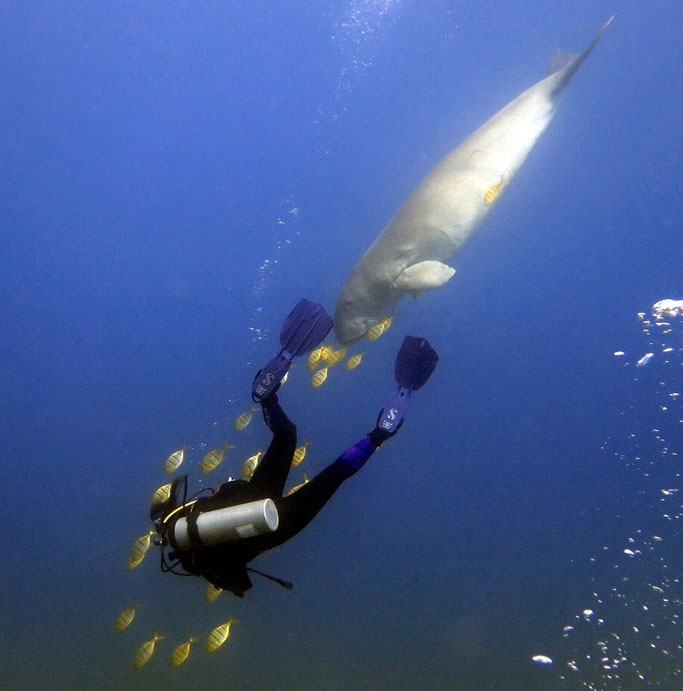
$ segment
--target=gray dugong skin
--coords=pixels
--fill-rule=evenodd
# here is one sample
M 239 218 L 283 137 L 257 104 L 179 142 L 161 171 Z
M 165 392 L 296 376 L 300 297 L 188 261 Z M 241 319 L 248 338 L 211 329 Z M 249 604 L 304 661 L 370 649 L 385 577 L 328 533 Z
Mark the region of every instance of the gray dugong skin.
M 409 292 L 417 296 L 423 290 L 437 287 L 447 282 L 455 271 L 445 263 L 465 242 L 487 215 L 493 200 L 503 186 L 513 177 L 553 117 L 565 87 L 611 23 L 611 17 L 581 54 L 569 56 L 557 70 L 525 91 L 491 118 L 441 161 L 420 183 L 354 268 L 337 301 L 334 323 L 337 340 L 344 345 L 361 339 L 371 327 L 391 312 L 399 300 Z

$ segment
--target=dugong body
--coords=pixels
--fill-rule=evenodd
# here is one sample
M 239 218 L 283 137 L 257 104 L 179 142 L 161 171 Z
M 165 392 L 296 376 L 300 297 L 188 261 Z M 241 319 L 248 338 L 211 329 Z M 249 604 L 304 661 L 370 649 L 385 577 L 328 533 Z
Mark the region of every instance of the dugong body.
M 419 294 L 423 290 L 440 286 L 447 282 L 455 272 L 446 262 L 464 243 L 483 220 L 500 190 L 513 177 L 553 117 L 565 87 L 612 21 L 611 17 L 581 54 L 567 56 L 550 75 L 525 91 L 491 118 L 441 161 L 421 182 L 354 268 L 338 299 L 335 314 L 335 334 L 340 343 L 347 344 L 362 338 L 373 325 L 391 312 L 398 301 L 407 293 Z

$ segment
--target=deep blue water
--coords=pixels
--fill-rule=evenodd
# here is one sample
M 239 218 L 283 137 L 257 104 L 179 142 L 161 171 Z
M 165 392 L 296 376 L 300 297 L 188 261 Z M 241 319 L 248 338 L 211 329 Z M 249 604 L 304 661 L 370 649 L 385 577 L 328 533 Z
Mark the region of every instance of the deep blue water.
M 268 3 L 256 2 L 5 3 L 2 12 L 0 229 L 3 249 L 0 303 L 3 566 L 0 686 L 11 688 L 412 688 L 507 689 L 681 687 L 681 511 L 680 486 L 681 409 L 681 318 L 647 335 L 636 315 L 663 298 L 681 298 L 681 10 L 674 2 L 577 2 L 463 3 L 429 0 Z M 162 462 L 184 440 L 192 446 L 185 466 L 197 479 L 199 460 L 224 437 L 237 446 L 208 482 L 237 474 L 242 460 L 269 441 L 260 419 L 236 434 L 232 422 L 247 406 L 254 371 L 273 353 L 280 321 L 302 294 L 332 307 L 351 268 L 422 176 L 448 151 L 525 88 L 542 78 L 555 49 L 580 50 L 612 13 L 615 21 L 572 83 L 554 120 L 483 226 L 452 261 L 458 273 L 446 287 L 400 305 L 393 328 L 368 348 L 362 367 L 350 374 L 335 370 L 321 390 L 311 391 L 303 365 L 295 369 L 281 396 L 303 439 L 313 441 L 303 468 L 314 474 L 370 429 L 392 385 L 392 359 L 405 333 L 426 335 L 441 354 L 437 374 L 415 398 L 406 424 L 337 495 L 304 533 L 255 564 L 297 584 L 291 593 L 259 579 L 243 602 L 224 594 L 211 606 L 204 603 L 202 582 L 160 574 L 153 553 L 133 572 L 125 568 L 129 547 L 146 529 L 148 498 L 163 481 Z M 239 619 L 225 648 L 208 657 L 200 641 L 183 668 L 169 668 L 170 650 L 192 634 L 202 637 L 230 615 Z M 131 656 L 156 630 L 167 636 L 146 668 L 133 672 Z M 131 628 L 115 635 L 112 620 L 135 599 L 144 604 Z M 615 673 L 599 661 L 606 641 L 610 658 L 625 656 Z M 533 654 L 548 654 L 555 664 L 541 668 L 530 661 Z M 636 360 L 654 349 L 649 366 L 635 369 Z

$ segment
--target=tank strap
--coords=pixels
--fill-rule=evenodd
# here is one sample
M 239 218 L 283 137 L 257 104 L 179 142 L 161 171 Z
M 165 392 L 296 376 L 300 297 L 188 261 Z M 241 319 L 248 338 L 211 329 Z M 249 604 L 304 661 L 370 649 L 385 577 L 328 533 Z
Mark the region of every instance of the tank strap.
M 194 554 L 199 554 L 204 550 L 205 546 L 201 539 L 198 531 L 197 522 L 202 513 L 201 511 L 191 511 L 186 518 L 187 529 L 190 542 L 191 552 Z
M 290 582 L 271 575 L 265 573 L 251 567 L 246 567 L 246 570 L 260 575 L 272 581 L 277 583 L 283 587 L 289 589 L 293 589 L 294 585 Z

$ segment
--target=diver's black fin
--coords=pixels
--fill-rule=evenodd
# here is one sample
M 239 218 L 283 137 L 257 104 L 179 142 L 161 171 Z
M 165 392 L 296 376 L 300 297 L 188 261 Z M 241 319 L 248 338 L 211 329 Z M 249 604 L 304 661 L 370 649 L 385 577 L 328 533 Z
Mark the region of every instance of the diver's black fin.
M 390 435 L 395 434 L 403 422 L 411 393 L 424 385 L 432 374 L 438 361 L 438 354 L 426 339 L 412 336 L 406 336 L 397 356 L 395 366 L 395 376 L 398 386 L 380 413 L 377 423 L 377 428 Z
M 426 339 L 412 336 L 406 336 L 398 353 L 395 364 L 395 377 L 398 385 L 412 391 L 417 390 L 425 384 L 433 372 L 438 362 L 438 354 Z
M 333 320 L 321 305 L 303 297 L 297 304 L 285 320 L 280 333 L 280 341 L 281 349 L 256 376 L 252 388 L 252 398 L 256 401 L 263 400 L 275 392 L 280 385 L 281 381 L 289 369 L 293 358 L 305 354 L 320 344 L 332 328 Z
M 280 344 L 284 351 L 294 356 L 300 356 L 307 353 L 321 343 L 332 328 L 334 322 L 322 306 L 303 297 L 297 304 L 286 319 L 282 327 L 280 335 Z

